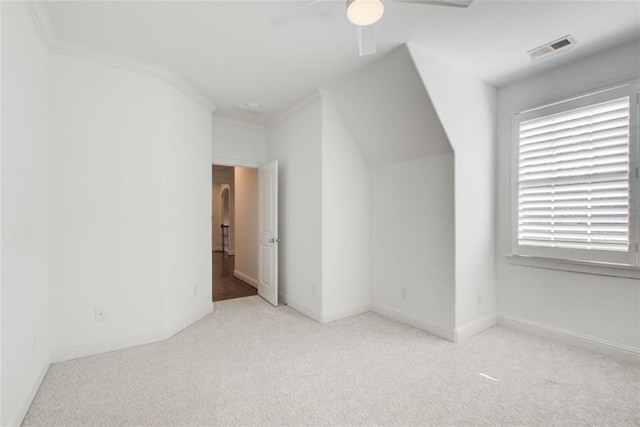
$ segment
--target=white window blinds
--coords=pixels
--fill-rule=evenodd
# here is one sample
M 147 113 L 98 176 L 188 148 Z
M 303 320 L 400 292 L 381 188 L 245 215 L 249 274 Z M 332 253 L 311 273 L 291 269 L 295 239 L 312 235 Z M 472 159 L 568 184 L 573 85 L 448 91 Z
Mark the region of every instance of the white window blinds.
M 519 190 L 519 218 L 518 237 L 520 245 L 627 251 L 629 244 L 629 97 L 615 100 L 539 118 L 520 123 Z
M 576 251 L 629 253 L 634 240 L 633 236 L 632 215 L 631 178 L 635 173 L 633 158 L 631 97 L 627 95 L 574 108 L 575 102 L 522 115 L 517 128 L 519 139 L 517 166 L 517 246 L 531 248 L 532 254 L 545 256 L 545 249 L 572 251 L 572 258 L 582 258 L 575 255 Z M 596 260 L 596 256 L 581 257 Z

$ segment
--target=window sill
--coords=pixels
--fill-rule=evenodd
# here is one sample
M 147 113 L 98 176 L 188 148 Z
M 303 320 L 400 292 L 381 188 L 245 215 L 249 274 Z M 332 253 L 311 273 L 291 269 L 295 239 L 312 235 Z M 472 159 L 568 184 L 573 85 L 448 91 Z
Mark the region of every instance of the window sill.
M 640 279 L 640 268 L 633 266 L 617 264 L 612 264 L 567 260 L 563 260 L 517 255 L 507 255 L 506 260 L 509 264 L 539 268 L 558 270 L 623 278 Z

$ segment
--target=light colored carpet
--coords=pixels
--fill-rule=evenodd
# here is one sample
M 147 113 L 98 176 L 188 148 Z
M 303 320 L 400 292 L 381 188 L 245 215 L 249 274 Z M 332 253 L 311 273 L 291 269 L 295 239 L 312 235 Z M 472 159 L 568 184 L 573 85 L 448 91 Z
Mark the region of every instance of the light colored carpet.
M 52 365 L 26 417 L 25 425 L 362 425 L 640 425 L 640 367 L 500 327 L 493 328 L 461 344 L 454 344 L 371 312 L 327 324 L 315 323 L 288 307 L 273 308 L 256 296 L 216 303 L 216 311 L 167 341 Z

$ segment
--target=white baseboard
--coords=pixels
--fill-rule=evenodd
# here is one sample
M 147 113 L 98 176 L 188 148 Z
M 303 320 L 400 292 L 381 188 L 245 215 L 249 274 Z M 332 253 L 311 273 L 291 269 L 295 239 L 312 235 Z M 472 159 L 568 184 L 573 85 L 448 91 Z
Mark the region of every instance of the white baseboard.
M 168 328 L 144 333 L 114 338 L 86 344 L 75 345 L 54 350 L 51 358 L 52 362 L 59 362 L 93 355 L 127 348 L 164 340 L 172 336 L 214 311 L 214 306 L 212 302 L 211 305 L 206 305 L 204 309 Z
M 382 304 L 373 302 L 371 305 L 371 311 L 375 312 L 407 324 L 423 330 L 452 342 L 455 342 L 456 334 L 454 330 L 439 326 L 417 318 L 411 315 Z
M 286 295 L 280 294 L 281 300 L 290 307 L 308 317 L 318 322 L 321 322 L 322 314 L 320 310 L 313 309 Z
M 459 343 L 479 333 L 496 325 L 497 324 L 496 313 L 491 313 L 455 329 L 455 342 Z
M 257 289 L 258 287 L 258 281 L 254 278 L 237 270 L 234 270 L 234 277 L 238 278 L 240 280 L 249 284 L 255 288 Z
M 214 305 L 212 301 L 210 304 L 205 304 L 203 308 L 191 315 L 182 319 L 175 324 L 170 326 L 167 330 L 165 335 L 165 339 L 167 339 L 174 335 L 210 314 L 214 311 Z
M 71 346 L 57 349 L 52 352 L 52 362 L 59 362 L 93 355 L 122 349 L 164 340 L 166 337 L 166 331 L 164 329 L 138 334 L 110 339 L 90 343 Z
M 363 304 L 325 311 L 322 312 L 320 317 L 322 323 L 329 322 L 345 318 L 370 311 L 371 311 L 371 305 L 372 304 L 368 303 Z
M 499 312 L 497 315 L 497 324 L 501 326 L 517 330 L 539 336 L 612 357 L 636 364 L 640 364 L 640 348 L 637 348 L 616 343 L 562 329 L 549 326 L 504 314 Z
M 51 363 L 45 363 L 35 382 L 32 385 L 28 395 L 25 398 L 17 413 L 15 415 L 9 422 L 8 426 L 21 426 L 24 419 L 41 384 L 45 377 Z

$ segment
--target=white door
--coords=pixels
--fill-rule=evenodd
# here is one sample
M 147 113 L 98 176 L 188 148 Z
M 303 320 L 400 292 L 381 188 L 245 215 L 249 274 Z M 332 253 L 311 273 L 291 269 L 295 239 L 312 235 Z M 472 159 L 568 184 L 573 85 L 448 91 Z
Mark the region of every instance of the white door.
M 258 252 L 259 256 L 258 289 L 258 294 L 273 305 L 278 306 L 278 244 L 279 240 L 278 235 L 278 162 L 276 160 L 259 167 L 259 213 L 259 245 Z

